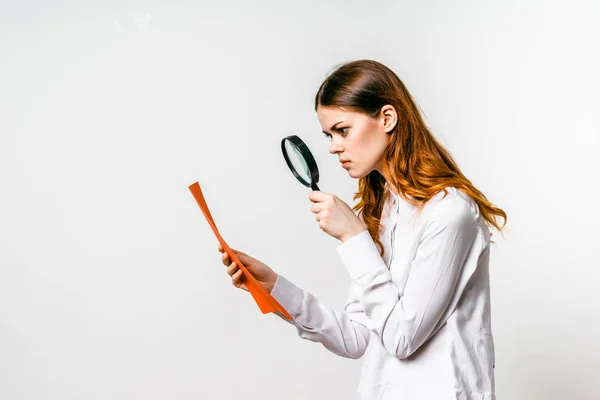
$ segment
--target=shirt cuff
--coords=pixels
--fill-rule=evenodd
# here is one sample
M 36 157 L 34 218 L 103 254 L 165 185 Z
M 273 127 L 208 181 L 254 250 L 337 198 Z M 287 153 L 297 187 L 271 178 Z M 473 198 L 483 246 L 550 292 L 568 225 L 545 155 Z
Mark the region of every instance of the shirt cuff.
M 351 279 L 355 280 L 368 273 L 385 264 L 368 230 L 365 230 L 342 244 L 338 245 L 336 249 L 342 261 L 349 273 Z
M 281 275 L 278 275 L 276 282 L 271 291 L 271 296 L 291 315 L 293 319 L 296 319 L 299 314 L 299 310 L 303 296 L 303 290 L 289 281 Z

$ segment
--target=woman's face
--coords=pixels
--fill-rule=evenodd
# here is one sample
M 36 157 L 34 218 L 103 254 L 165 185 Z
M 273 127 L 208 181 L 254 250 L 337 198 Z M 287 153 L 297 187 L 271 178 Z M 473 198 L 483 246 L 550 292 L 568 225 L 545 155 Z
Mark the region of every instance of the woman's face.
M 381 172 L 383 154 L 389 142 L 389 132 L 396 126 L 397 115 L 392 105 L 385 105 L 375 119 L 361 112 L 351 111 L 347 109 L 338 109 L 320 106 L 317 109 L 317 115 L 324 134 L 332 141 L 328 152 L 336 155 L 339 161 L 349 161 L 341 166 L 347 170 L 350 176 L 356 179 L 362 178 L 374 170 Z

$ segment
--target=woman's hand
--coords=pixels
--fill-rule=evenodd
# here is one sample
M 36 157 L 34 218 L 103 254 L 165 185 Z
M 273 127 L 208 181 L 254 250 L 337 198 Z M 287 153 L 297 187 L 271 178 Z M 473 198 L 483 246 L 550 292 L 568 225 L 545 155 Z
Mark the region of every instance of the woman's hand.
M 319 227 L 326 233 L 343 242 L 348 240 L 367 229 L 366 225 L 360 220 L 349 206 L 335 195 L 319 191 L 313 191 L 309 194 L 309 198 L 313 203 L 309 209 L 316 214 L 316 219 L 319 223 Z
M 258 260 L 240 251 L 232 249 L 234 253 L 239 259 L 240 261 L 258 282 L 270 293 L 277 280 L 278 276 L 270 267 Z M 219 242 L 218 249 L 222 254 L 222 263 L 229 268 L 227 268 L 227 272 L 232 278 L 232 284 L 236 287 L 248 291 L 248 289 L 245 283 L 243 272 L 239 267 L 236 262 L 231 260 Z

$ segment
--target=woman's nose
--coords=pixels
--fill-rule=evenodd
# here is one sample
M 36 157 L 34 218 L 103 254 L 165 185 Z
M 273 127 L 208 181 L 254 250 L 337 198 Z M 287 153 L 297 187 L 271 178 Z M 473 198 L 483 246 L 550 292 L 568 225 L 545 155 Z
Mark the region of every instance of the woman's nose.
M 337 142 L 333 140 L 332 140 L 331 144 L 329 148 L 329 152 L 332 154 L 342 151 L 341 145 L 337 144 Z

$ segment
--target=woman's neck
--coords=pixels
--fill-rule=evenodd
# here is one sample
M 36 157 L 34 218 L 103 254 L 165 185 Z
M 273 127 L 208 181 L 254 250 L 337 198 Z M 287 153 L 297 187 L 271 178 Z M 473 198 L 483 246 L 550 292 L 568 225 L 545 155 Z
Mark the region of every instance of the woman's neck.
M 380 164 L 378 168 L 376 168 L 376 169 L 384 179 L 386 182 L 386 186 L 393 194 L 398 195 L 398 190 L 391 182 L 391 177 L 387 175 L 389 174 L 384 173 L 383 168 L 382 169 Z

